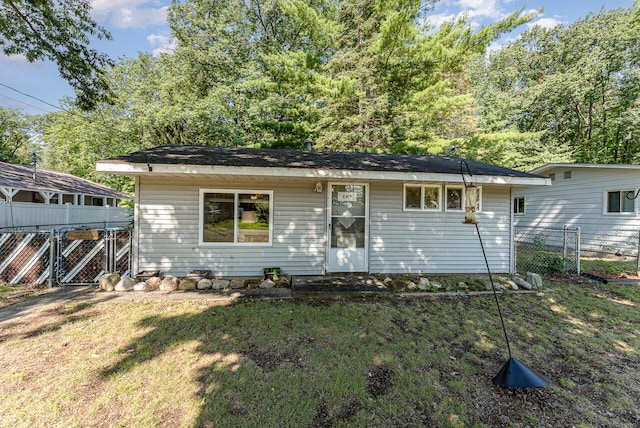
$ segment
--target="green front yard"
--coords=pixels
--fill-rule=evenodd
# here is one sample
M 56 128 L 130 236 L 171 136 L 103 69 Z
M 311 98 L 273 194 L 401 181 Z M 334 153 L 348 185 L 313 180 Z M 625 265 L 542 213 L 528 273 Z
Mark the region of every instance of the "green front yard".
M 515 357 L 552 380 L 550 387 L 533 390 L 510 390 L 492 385 L 491 378 L 508 358 L 492 296 L 406 299 L 381 297 L 328 300 L 240 301 L 217 306 L 207 301 L 128 302 L 91 304 L 51 305 L 39 314 L 0 323 L 0 385 L 4 399 L 0 403 L 0 426 L 50 426 L 293 427 L 512 426 L 635 427 L 640 423 L 640 288 L 636 285 L 570 284 L 568 280 L 548 284 L 556 292 L 525 295 L 508 294 L 500 299 Z

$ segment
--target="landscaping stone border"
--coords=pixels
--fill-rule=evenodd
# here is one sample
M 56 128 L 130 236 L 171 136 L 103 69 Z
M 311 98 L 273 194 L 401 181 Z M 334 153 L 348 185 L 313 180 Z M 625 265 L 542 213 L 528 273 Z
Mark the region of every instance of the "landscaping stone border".
M 134 291 L 143 292 L 162 291 L 166 292 L 179 291 L 199 291 L 268 290 L 276 288 L 290 289 L 292 282 L 290 275 L 280 275 L 276 281 L 269 278 L 256 277 L 210 278 L 191 274 L 181 278 L 160 273 L 150 277 L 144 277 L 140 280 L 127 276 L 122 277 L 116 273 L 109 273 L 102 276 L 99 280 L 98 289 L 109 292 L 123 292 Z M 485 292 L 493 291 L 492 284 L 487 274 L 475 274 L 463 275 L 459 274 L 435 275 L 393 274 L 395 275 L 375 275 L 381 283 L 391 291 L 401 295 L 424 294 L 481 294 Z M 539 274 L 528 272 L 525 279 L 517 275 L 493 275 L 493 281 L 496 291 L 512 290 L 535 291 L 543 290 L 543 281 Z

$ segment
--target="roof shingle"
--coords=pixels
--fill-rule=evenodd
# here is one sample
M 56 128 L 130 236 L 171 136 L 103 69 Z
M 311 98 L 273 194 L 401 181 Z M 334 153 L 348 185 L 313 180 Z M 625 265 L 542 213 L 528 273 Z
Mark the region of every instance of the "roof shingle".
M 65 173 L 37 168 L 35 181 L 33 175 L 33 168 L 28 166 L 8 163 L 0 161 L 0 186 L 4 187 L 21 189 L 33 191 L 47 191 L 59 193 L 75 193 L 102 196 L 111 197 L 121 199 L 131 199 L 130 195 L 102 185 Z
M 138 164 L 201 165 L 241 167 L 311 169 L 389 172 L 459 174 L 461 173 L 461 158 L 447 156 L 362 153 L 355 152 L 343 153 L 334 152 L 269 149 L 184 145 L 166 145 L 111 158 L 107 160 Z M 533 178 L 541 176 L 470 160 L 465 160 L 474 175 Z

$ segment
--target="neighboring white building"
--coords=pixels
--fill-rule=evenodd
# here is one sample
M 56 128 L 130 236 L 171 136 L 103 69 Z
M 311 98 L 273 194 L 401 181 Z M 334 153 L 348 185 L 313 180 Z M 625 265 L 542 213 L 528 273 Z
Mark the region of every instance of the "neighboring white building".
M 127 194 L 69 174 L 38 168 L 8 163 L 0 161 L 0 229 L 24 227 L 42 227 L 99 223 L 125 225 L 131 217 L 126 209 L 117 207 L 120 199 L 133 199 Z
M 552 228 L 579 227 L 586 229 L 622 229 L 633 228 L 640 229 L 639 200 L 635 198 L 640 186 L 640 165 L 573 164 L 560 163 L 546 165 L 531 171 L 531 173 L 546 176 L 551 180 L 551 186 L 542 188 L 518 188 L 514 196 L 514 222 L 515 226 Z
M 487 272 L 474 225 L 464 224 L 465 206 L 461 159 L 452 157 L 232 148 L 203 146 L 164 146 L 100 161 L 96 165 L 100 172 L 135 176 L 135 230 L 133 240 L 133 272 L 160 270 L 180 277 L 194 270 L 209 270 L 216 275 L 258 275 L 267 267 L 279 267 L 284 274 L 315 275 L 336 272 L 405 273 L 462 273 Z M 516 186 L 536 186 L 549 184 L 544 177 L 476 162 L 466 161 L 474 177 L 470 179 L 480 187 L 477 219 L 492 270 L 505 273 L 513 271 L 512 197 Z
M 608 253 L 637 253 L 638 237 L 640 230 L 640 205 L 637 197 L 640 186 L 640 165 L 577 164 L 553 163 L 534 169 L 531 173 L 546 176 L 551 180 L 551 186 L 542 188 L 517 188 L 514 195 L 514 225 L 518 227 L 561 229 L 565 227 L 580 228 L 583 249 Z M 625 252 L 625 248 L 632 249 Z

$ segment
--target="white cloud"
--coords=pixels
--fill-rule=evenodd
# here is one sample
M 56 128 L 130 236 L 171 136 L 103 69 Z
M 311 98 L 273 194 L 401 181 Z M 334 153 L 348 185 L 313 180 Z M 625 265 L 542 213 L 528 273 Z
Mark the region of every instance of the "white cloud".
M 26 65 L 32 64 L 37 65 L 39 64 L 39 61 L 34 62 L 32 63 L 27 60 L 26 56 L 20 54 L 16 54 L 8 55 L 2 54 L 0 55 L 2 62 L 6 61 L 19 64 Z
M 170 53 L 174 51 L 177 46 L 177 39 L 155 34 L 150 34 L 152 35 L 147 36 L 147 40 L 151 46 L 156 48 L 152 52 L 153 56 L 157 56 L 163 53 Z
M 491 42 L 487 49 L 487 55 L 489 55 L 494 52 L 498 51 L 508 44 L 517 40 L 517 37 L 510 37 L 504 36 L 492 42 Z
M 158 1 L 142 0 L 92 0 L 92 16 L 99 22 L 103 22 L 107 21 L 116 28 L 143 28 L 155 25 L 162 25 L 166 23 L 167 11 L 168 7 L 159 3 Z
M 459 0 L 458 5 L 462 11 L 466 11 L 470 17 L 477 17 L 499 19 L 504 15 L 499 9 L 497 0 Z
M 443 14 L 438 14 L 430 15 L 426 17 L 428 24 L 436 28 L 439 28 L 442 24 L 446 22 L 451 21 L 457 17 L 457 15 L 455 14 L 451 14 L 441 13 Z
M 528 28 L 533 28 L 531 27 L 537 26 L 548 29 L 555 27 L 555 26 L 563 24 L 563 22 L 557 19 L 553 18 L 541 18 L 527 24 Z

